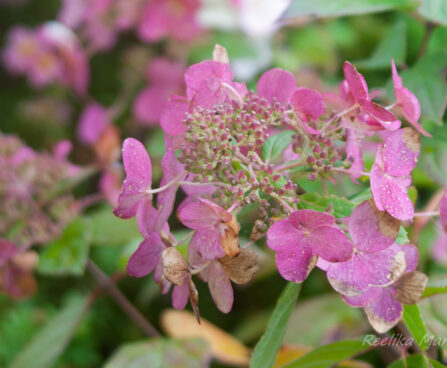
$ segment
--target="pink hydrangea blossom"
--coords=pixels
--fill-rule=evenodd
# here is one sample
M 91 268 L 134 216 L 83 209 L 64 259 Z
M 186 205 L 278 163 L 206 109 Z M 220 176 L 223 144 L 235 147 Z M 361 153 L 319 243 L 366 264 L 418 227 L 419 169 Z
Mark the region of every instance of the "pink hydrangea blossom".
M 392 62 L 392 78 L 394 89 L 395 96 L 396 100 L 396 105 L 399 107 L 401 112 L 409 123 L 417 130 L 422 134 L 428 137 L 432 137 L 418 122 L 421 114 L 421 110 L 419 102 L 415 95 L 408 89 L 403 86 L 402 78 L 398 75 L 396 67 L 393 59 Z
M 352 244 L 343 231 L 336 227 L 334 219 L 331 215 L 312 210 L 299 210 L 292 213 L 288 218 L 278 221 L 271 226 L 267 233 L 267 245 L 276 252 L 276 261 L 277 267 L 281 275 L 286 279 L 295 282 L 302 282 L 313 268 L 317 261 L 317 256 L 329 262 L 341 262 L 346 261 L 351 258 L 353 249 Z
M 31 65 L 33 59 L 37 54 L 39 50 L 39 43 L 35 33 L 31 30 L 21 26 L 17 26 L 9 32 L 6 45 L 2 56 L 7 68 L 12 71 L 18 73 L 25 73 Z
M 413 204 L 407 194 L 407 190 L 411 183 L 411 172 L 416 165 L 418 156 L 420 151 L 420 138 L 416 131 L 411 128 L 403 128 L 391 134 L 384 144 L 380 145 L 377 151 L 375 162 L 371 171 L 370 181 L 372 194 L 377 208 L 382 211 L 384 210 L 394 217 L 401 220 L 408 220 L 413 218 L 414 212 Z
M 201 31 L 199 24 L 196 18 L 200 4 L 198 0 L 153 0 L 147 2 L 142 14 L 138 30 L 141 39 L 148 42 L 152 42 L 160 40 L 165 37 L 169 36 L 180 41 L 189 41 L 196 37 Z

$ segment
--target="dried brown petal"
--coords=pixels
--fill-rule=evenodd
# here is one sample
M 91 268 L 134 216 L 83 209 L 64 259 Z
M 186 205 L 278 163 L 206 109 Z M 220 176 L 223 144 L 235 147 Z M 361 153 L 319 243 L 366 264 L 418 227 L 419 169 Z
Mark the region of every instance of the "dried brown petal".
M 184 258 L 180 252 L 174 247 L 169 247 L 162 252 L 162 256 L 163 274 L 167 280 L 178 286 L 183 285 L 185 277 L 189 272 L 188 266 Z
M 409 127 L 405 127 L 404 130 L 403 136 L 403 140 L 407 148 L 413 152 L 420 152 L 421 143 L 420 140 L 420 136 L 415 129 Z
M 191 277 L 189 277 L 189 297 L 192 308 L 196 317 L 198 323 L 200 324 L 200 316 L 199 312 L 198 303 L 199 299 L 198 292 L 193 281 Z
M 416 304 L 421 300 L 422 294 L 426 286 L 428 279 L 424 273 L 417 271 L 412 272 L 406 273 L 396 282 L 395 291 L 395 298 L 400 302 L 404 304 Z
M 371 198 L 368 202 L 372 209 L 373 209 L 378 221 L 379 231 L 385 236 L 391 239 L 396 239 L 399 233 L 400 226 L 401 222 L 390 215 L 385 211 L 379 211 L 376 206 L 373 200 Z
M 240 227 L 234 216 L 230 221 L 226 223 L 226 228 L 224 234 L 221 238 L 223 248 L 226 255 L 230 257 L 236 257 L 240 252 L 238 235 L 240 230 Z
M 221 62 L 227 64 L 229 63 L 229 59 L 227 51 L 224 47 L 218 44 L 216 44 L 213 51 L 213 56 L 212 60 L 214 61 Z
M 229 278 L 234 282 L 238 284 L 244 284 L 252 280 L 256 273 L 258 269 L 257 261 L 258 257 L 255 252 L 247 249 L 241 249 L 240 254 L 236 257 L 232 257 L 226 256 L 220 259 L 221 264 Z
M 388 285 L 393 283 L 403 275 L 405 271 L 407 265 L 406 264 L 405 252 L 401 251 L 399 251 L 395 255 L 391 265 L 390 272 L 388 276 L 389 281 Z

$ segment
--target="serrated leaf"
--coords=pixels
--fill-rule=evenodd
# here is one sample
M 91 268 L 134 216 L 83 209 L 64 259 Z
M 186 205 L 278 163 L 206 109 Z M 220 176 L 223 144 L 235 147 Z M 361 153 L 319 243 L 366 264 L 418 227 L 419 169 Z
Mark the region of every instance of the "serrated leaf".
M 82 320 L 88 304 L 87 298 L 84 297 L 75 299 L 50 320 L 33 338 L 30 342 L 15 358 L 8 368 L 47 368 L 53 366 L 57 359 L 63 352 L 75 332 L 77 327 Z
M 250 368 L 261 368 L 273 366 L 278 352 L 281 346 L 289 318 L 301 288 L 301 284 L 289 282 L 279 298 L 277 304 L 269 321 L 266 331 L 256 346 L 252 355 L 250 366 Z
M 403 319 L 410 332 L 418 345 L 422 350 L 426 350 L 428 347 L 427 335 L 428 336 L 425 324 L 423 320 L 422 315 L 420 309 L 418 305 L 404 305 Z
M 285 19 L 295 18 L 305 16 L 313 16 L 321 18 L 330 17 L 336 17 L 371 13 L 387 11 L 397 8 L 414 8 L 418 3 L 413 0 L 340 0 L 336 1 L 332 0 L 294 0 L 284 14 L 282 18 Z
M 37 268 L 38 272 L 50 275 L 82 275 L 84 271 L 88 258 L 92 229 L 91 222 L 85 218 L 79 217 L 67 225 L 61 237 L 55 241 L 47 245 L 42 251 L 39 256 L 39 262 Z
M 269 137 L 264 143 L 261 149 L 261 158 L 265 161 L 271 161 L 284 151 L 291 142 L 292 140 L 292 136 L 296 133 L 291 130 L 287 130 L 277 134 Z
M 423 0 L 421 6 L 418 10 L 421 15 L 430 20 L 442 24 L 447 25 L 447 4 L 445 0 Z
M 395 63 L 398 65 L 405 62 L 406 50 L 406 24 L 402 21 L 397 21 L 390 29 L 387 34 L 382 40 L 370 58 L 364 60 L 356 61 L 355 65 L 360 68 L 367 69 L 390 69 L 391 59 L 394 59 Z
M 294 361 L 282 367 L 283 368 L 327 368 L 331 367 L 335 364 L 345 360 L 370 348 L 370 345 L 361 340 L 345 340 L 329 344 L 315 349 Z
M 135 342 L 122 345 L 105 364 L 104 368 L 145 368 L 150 366 L 152 368 L 196 368 L 208 366 L 209 357 L 208 346 L 203 340 L 197 339 L 180 340 L 174 339 L 157 339 L 155 340 L 148 340 Z
M 324 212 L 329 206 L 333 206 L 333 215 L 338 218 L 347 217 L 349 216 L 356 206 L 355 204 L 347 199 L 333 195 L 322 197 L 316 192 L 308 193 L 300 196 L 301 200 L 298 204 L 299 209 L 311 209 Z

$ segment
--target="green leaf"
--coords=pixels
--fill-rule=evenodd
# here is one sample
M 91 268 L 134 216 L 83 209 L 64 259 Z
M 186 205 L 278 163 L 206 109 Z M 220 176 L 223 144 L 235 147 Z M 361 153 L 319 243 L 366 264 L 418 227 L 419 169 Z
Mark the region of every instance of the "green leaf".
M 418 11 L 421 15 L 430 20 L 442 24 L 447 25 L 447 8 L 445 0 L 423 0 L 421 6 Z
M 398 360 L 389 365 L 387 368 L 429 368 L 427 359 L 424 355 L 418 354 L 414 354 L 405 359 Z
M 121 346 L 113 355 L 105 365 L 104 368 L 145 368 L 150 366 L 152 368 L 195 368 L 205 366 L 208 354 L 208 347 L 206 343 L 199 339 L 177 340 L 157 339 L 155 340 L 134 342 Z
M 79 217 L 67 225 L 61 237 L 55 241 L 47 245 L 42 251 L 39 256 L 39 261 L 37 269 L 40 273 L 52 275 L 82 275 L 84 271 L 88 257 L 92 229 L 91 222 L 84 218 Z
M 279 298 L 276 306 L 271 317 L 266 330 L 255 348 L 251 359 L 250 368 L 257 368 L 272 367 L 283 339 L 287 326 L 289 318 L 301 288 L 301 284 L 289 282 Z
M 411 243 L 408 237 L 408 234 L 406 230 L 402 225 L 399 229 L 399 232 L 395 242 L 400 245 Z
M 447 366 L 433 359 L 429 359 L 430 364 L 434 367 L 432 368 L 446 368 Z
M 429 280 L 423 294 L 423 297 L 429 297 L 429 296 L 438 294 L 447 293 L 447 278 L 443 278 L 441 279 Z
M 47 368 L 53 366 L 59 356 L 61 355 L 71 339 L 83 317 L 88 305 L 87 298 L 76 298 L 55 316 L 37 333 L 26 347 L 18 354 L 8 368 Z
M 411 8 L 418 4 L 415 0 L 339 0 L 295 0 L 286 11 L 283 17 L 284 19 L 306 16 L 313 16 L 322 18 L 327 17 L 335 17 L 370 13 L 386 11 L 398 8 Z
M 443 71 L 447 64 L 447 52 L 442 51 L 425 56 L 421 59 L 410 69 L 400 74 L 402 75 L 404 85 L 414 93 L 418 99 L 421 105 L 422 115 L 426 118 L 430 119 L 441 125 L 443 115 L 447 104 L 447 87 L 443 75 Z
M 113 213 L 113 209 L 109 206 L 105 206 L 90 216 L 93 225 L 92 244 L 95 245 L 124 245 L 136 238 L 141 238 L 141 236 L 135 219 L 128 219 L 124 220 L 116 217 Z
M 410 332 L 418 345 L 422 350 L 426 350 L 428 347 L 428 336 L 425 324 L 423 320 L 422 315 L 420 309 L 418 305 L 404 305 L 404 309 L 403 318 Z
M 264 143 L 261 149 L 261 158 L 265 161 L 269 161 L 275 158 L 284 151 L 287 146 L 292 142 L 292 136 L 296 133 L 291 130 L 287 130 L 272 136 L 267 139 Z
M 318 193 L 314 192 L 310 193 L 307 193 L 301 196 L 300 197 L 301 201 L 297 204 L 300 209 L 311 209 L 324 212 L 329 206 L 333 206 L 333 215 L 338 218 L 346 217 L 349 216 L 356 206 L 354 203 L 344 198 L 334 195 L 330 195 L 325 197 L 321 197 Z
M 359 204 L 367 200 L 372 198 L 371 190 L 370 187 L 368 187 L 364 189 L 348 197 L 349 198 L 347 199 L 356 204 Z
M 370 348 L 370 345 L 361 340 L 343 340 L 320 347 L 313 350 L 292 362 L 285 365 L 280 368 L 329 368 L 335 364 L 362 352 Z
M 355 65 L 360 68 L 369 69 L 391 69 L 391 59 L 394 58 L 395 63 L 398 65 L 405 62 L 406 52 L 406 26 L 403 21 L 399 21 L 394 24 L 369 59 L 359 61 L 355 62 Z

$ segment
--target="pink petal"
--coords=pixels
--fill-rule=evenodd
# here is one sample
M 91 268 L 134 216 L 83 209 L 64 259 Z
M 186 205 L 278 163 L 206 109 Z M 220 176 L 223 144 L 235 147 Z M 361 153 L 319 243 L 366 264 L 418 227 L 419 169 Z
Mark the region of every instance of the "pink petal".
M 402 304 L 395 299 L 394 298 L 390 289 L 388 288 L 380 288 L 380 294 L 365 307 L 365 312 L 371 324 L 376 331 L 380 333 L 384 333 L 398 323 L 402 316 L 403 310 Z
M 413 170 L 416 165 L 420 150 L 420 137 L 414 129 L 410 128 L 404 128 L 395 132 L 387 139 L 383 149 L 382 158 L 384 164 L 385 172 L 390 175 L 395 176 L 406 176 Z
M 295 78 L 291 72 L 279 68 L 275 68 L 269 70 L 262 75 L 258 80 L 257 87 L 258 95 L 265 98 L 269 101 L 272 102 L 274 98 L 279 102 L 283 104 L 288 103 L 293 93 L 296 88 L 296 83 Z
M 172 185 L 158 194 L 157 199 L 158 217 L 155 223 L 155 229 L 160 229 L 170 216 L 173 209 L 178 187 L 177 183 Z M 173 150 L 168 150 L 163 157 L 161 164 L 163 172 L 163 176 L 159 186 L 161 187 L 175 179 L 182 180 L 186 174 L 180 177 L 180 176 L 184 171 L 183 165 L 178 162 L 176 158 Z
M 158 212 L 152 205 L 152 201 L 143 200 L 139 200 L 139 201 L 136 213 L 137 222 L 139 230 L 143 237 L 145 237 L 152 232 L 159 232 L 163 225 L 163 224 L 157 229 L 155 225 L 157 221 L 158 217 Z
M 298 283 L 304 281 L 311 270 L 313 265 L 311 264 L 313 253 L 310 248 L 300 248 L 290 245 L 284 247 L 277 251 L 276 256 L 276 264 L 279 272 L 284 279 Z
M 386 129 L 393 131 L 399 129 L 401 125 L 401 121 L 396 118 L 393 113 L 381 106 L 371 101 L 367 100 L 359 100 L 359 102 L 364 111 L 371 115 L 378 122 Z
M 350 91 L 355 99 L 356 101 L 363 100 L 368 100 L 368 88 L 365 80 L 363 76 L 356 69 L 352 64 L 346 61 L 343 66 L 344 76 Z
M 392 72 L 392 77 L 393 85 L 395 92 L 403 87 L 402 79 L 398 74 L 397 69 L 393 58 L 391 62 Z
M 300 240 L 303 236 L 302 231 L 298 229 L 290 219 L 284 219 L 274 223 L 268 230 L 267 235 L 267 244 L 272 250 L 278 251 L 291 245 L 297 246 Z
M 447 232 L 447 189 L 446 187 L 444 194 L 444 195 L 441 200 L 440 207 L 440 217 L 441 225 L 442 225 L 445 232 Z
M 7 261 L 14 257 L 19 251 L 19 248 L 13 243 L 5 239 L 0 239 L 0 267 L 4 265 Z
M 167 23 L 165 17 L 164 6 L 162 2 L 158 1 L 152 1 L 147 3 L 147 4 L 143 11 L 142 16 L 138 30 L 138 34 L 142 40 L 150 42 L 156 41 L 164 37 L 168 32 L 168 27 L 169 23 Z
M 406 192 L 396 182 L 389 178 L 385 177 L 382 182 L 379 189 L 378 195 L 380 201 L 383 206 L 384 210 L 388 212 L 392 216 L 398 219 L 403 221 L 412 219 L 414 216 L 414 210 L 413 205 L 411 201 Z
M 352 244 L 344 232 L 335 227 L 326 226 L 322 226 L 313 231 L 309 237 L 308 243 L 311 245 L 314 254 L 316 254 L 326 260 L 332 262 L 344 262 L 351 258 L 353 250 Z
M 324 100 L 322 95 L 318 92 L 312 89 L 305 88 L 301 87 L 296 89 L 291 98 L 291 103 L 294 109 L 298 116 L 301 120 L 306 121 L 318 120 L 320 116 L 324 113 L 325 109 Z
M 172 298 L 172 304 L 175 309 L 177 309 L 181 310 L 185 308 L 188 302 L 189 294 L 188 278 L 191 276 L 187 275 L 183 284 L 180 286 L 175 285 L 173 289 Z
M 105 129 L 110 123 L 107 110 L 102 106 L 97 103 L 92 103 L 85 108 L 81 115 L 80 120 L 78 124 L 77 133 L 79 140 L 85 144 L 92 144 L 98 141 Z
M 234 298 L 232 286 L 230 281 L 221 265 L 217 262 L 213 262 L 207 267 L 208 278 L 208 282 L 211 295 L 217 307 L 221 312 L 226 313 L 230 312 L 232 307 Z
M 165 247 L 160 238 L 158 234 L 152 232 L 139 246 L 137 250 L 133 253 L 128 262 L 126 267 L 127 271 L 131 276 L 136 277 L 142 277 L 147 275 L 154 270 L 159 263 L 161 259 L 161 254 Z
M 162 112 L 160 116 L 160 124 L 162 128 L 166 133 L 170 135 L 175 136 L 182 134 L 185 130 L 183 123 L 183 121 L 186 117 L 186 115 L 190 110 L 189 102 L 184 97 L 178 96 L 171 96 L 170 100 L 165 104 Z
M 331 263 L 328 268 L 327 275 L 329 282 L 334 289 L 341 294 L 347 296 L 353 296 L 358 295 L 367 289 L 370 281 L 371 274 L 367 264 L 360 258 L 355 255 L 352 259 L 346 262 L 335 263 Z
M 194 247 L 199 252 L 203 259 L 208 260 L 212 260 L 226 256 L 222 246 L 221 235 L 219 229 L 213 228 L 208 228 L 206 229 L 202 229 L 197 231 L 194 235 L 190 242 L 190 247 Z
M 290 216 L 289 219 L 293 224 L 296 228 L 304 230 L 312 231 L 321 226 L 332 226 L 335 222 L 334 217 L 326 213 L 313 210 L 304 209 L 293 212 Z
M 415 271 L 418 265 L 418 261 L 419 255 L 418 248 L 414 245 L 410 244 L 400 245 L 400 250 L 402 250 L 405 254 L 406 267 L 405 272 L 406 273 L 410 272 Z
M 353 296 L 347 296 L 343 295 L 343 299 L 350 305 L 354 307 L 364 307 L 371 303 L 375 298 L 376 300 L 381 293 L 381 289 L 383 288 L 373 287 L 369 287 L 365 292 L 359 295 Z
M 370 173 L 370 185 L 373 199 L 378 210 L 382 211 L 384 210 L 384 206 L 381 200 L 381 196 L 380 194 L 381 188 L 384 182 L 385 174 L 383 168 L 382 157 L 383 145 L 379 145 L 376 155 L 375 163 L 374 163 Z
M 146 201 L 151 202 L 151 197 L 144 192 L 151 187 L 151 180 L 152 170 L 150 158 L 143 145 L 139 141 L 132 138 L 127 138 L 123 144 L 123 160 L 124 166 L 127 176 L 123 184 L 123 188 L 118 200 L 118 207 L 114 209 L 114 215 L 124 218 L 129 218 L 136 215 L 138 204 L 142 201 Z
M 196 202 L 188 204 L 182 208 L 178 215 L 183 224 L 192 229 L 198 230 L 210 228 L 222 221 L 226 222 L 230 221 L 232 216 L 224 209 L 210 201 L 199 198 Z
M 394 231 L 395 224 L 391 224 L 386 218 L 380 217 L 369 201 L 366 201 L 355 208 L 348 220 L 348 225 L 349 233 L 357 249 L 366 252 L 376 252 L 386 248 L 392 245 L 398 235 L 398 231 Z
M 184 192 L 189 196 L 199 197 L 200 196 L 210 196 L 214 194 L 217 189 L 215 186 L 209 185 L 183 185 L 181 186 Z M 193 174 L 188 174 L 186 181 L 193 181 L 193 179 L 195 175 Z
M 356 134 L 354 130 L 350 129 L 346 129 L 346 142 L 345 149 L 347 158 L 352 161 L 351 171 L 352 171 L 351 178 L 358 178 L 362 175 L 361 173 L 364 169 L 363 159 L 361 147 L 361 141 Z

